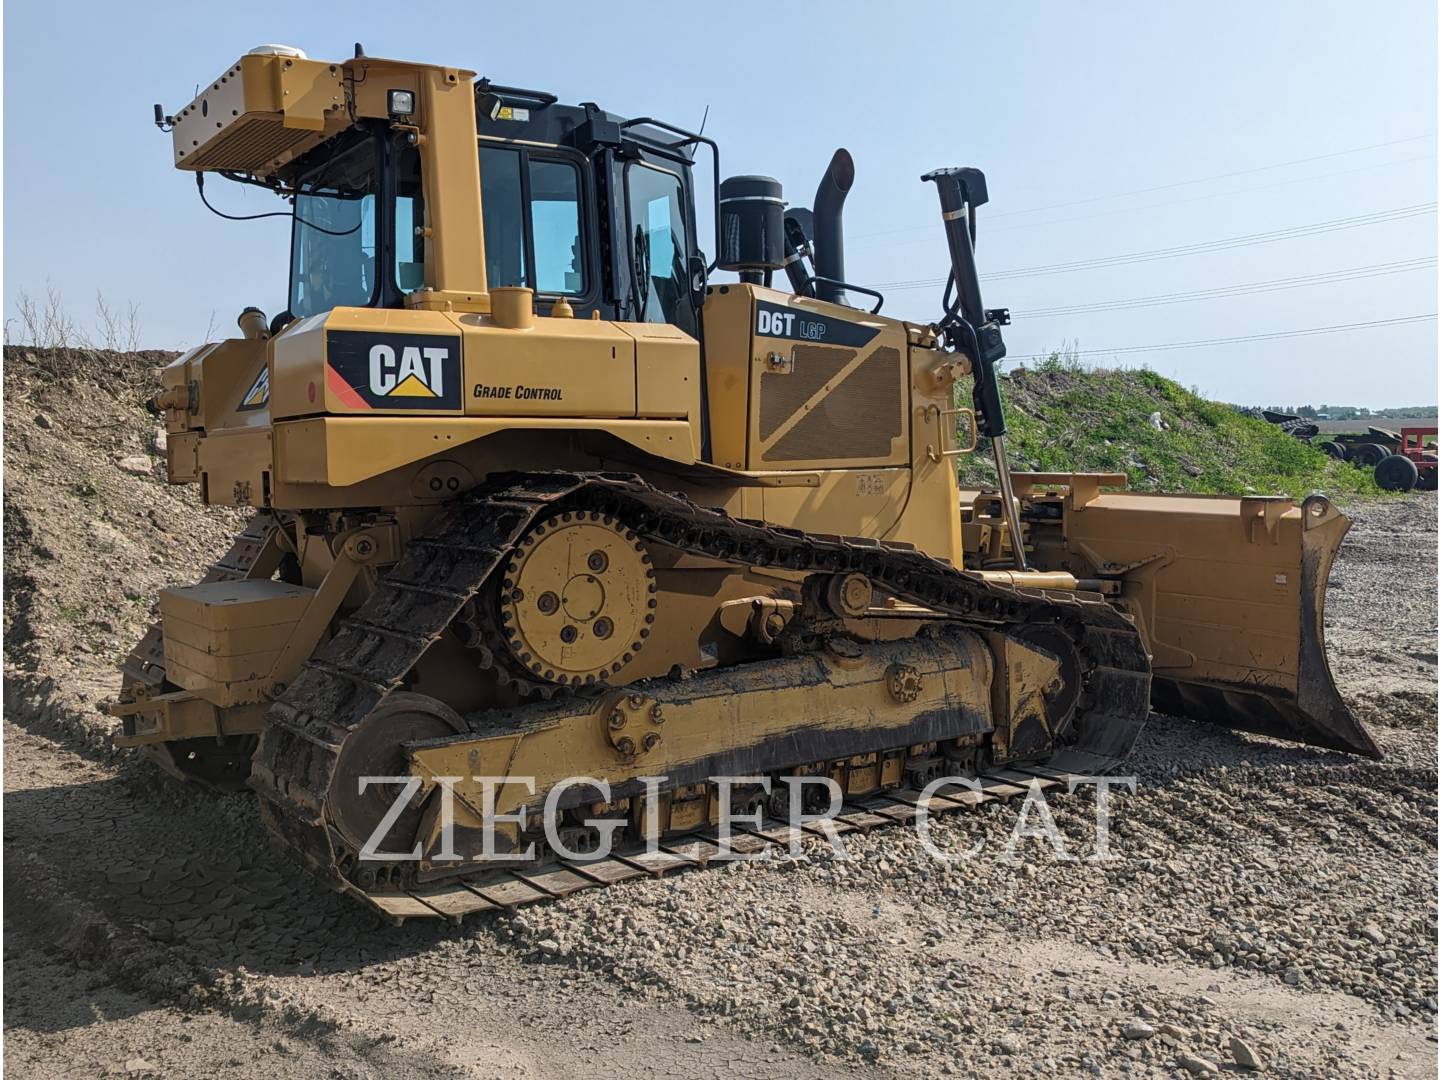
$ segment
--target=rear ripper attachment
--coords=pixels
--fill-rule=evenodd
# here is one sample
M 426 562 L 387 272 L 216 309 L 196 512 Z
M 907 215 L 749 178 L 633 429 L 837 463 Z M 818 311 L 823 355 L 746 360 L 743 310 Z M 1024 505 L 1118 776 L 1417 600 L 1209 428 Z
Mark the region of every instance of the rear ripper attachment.
M 513 475 L 454 504 L 430 534 L 417 540 L 273 706 L 253 772 L 268 826 L 326 880 L 393 917 L 460 913 L 497 902 L 473 880 L 501 866 L 518 881 L 596 879 L 579 854 L 594 849 L 601 825 L 637 843 L 651 822 L 669 845 L 690 844 L 721 819 L 719 777 L 770 778 L 783 793 L 785 776 L 820 776 L 835 779 L 846 800 L 896 793 L 938 777 L 1019 765 L 1082 772 L 1103 769 L 1129 751 L 1148 714 L 1149 678 L 1145 649 L 1133 625 L 1097 597 L 1044 593 L 994 584 L 909 548 L 875 541 L 811 535 L 731 518 L 624 474 Z M 595 624 L 606 567 L 588 558 L 605 540 L 618 558 L 641 554 L 622 581 L 645 605 L 647 551 L 664 546 L 694 557 L 794 572 L 806 598 L 776 636 L 770 659 L 605 689 L 608 670 L 597 653 L 568 672 L 525 663 L 525 644 L 493 642 L 524 666 L 540 701 L 461 716 L 438 701 L 406 690 L 406 677 L 426 649 L 501 576 L 499 625 L 524 624 L 522 581 L 534 574 L 537 608 L 547 591 Z M 566 590 L 555 570 L 526 565 L 567 530 L 580 539 Z M 782 809 L 753 782 L 730 790 L 728 813 Z M 899 624 L 906 636 L 868 641 L 857 629 Z M 632 649 L 644 648 L 644 617 L 621 636 Z M 415 790 L 396 817 L 385 820 L 406 782 Z M 562 851 L 545 840 L 547 814 Z M 361 791 L 360 778 L 390 777 Z
M 224 791 L 244 789 L 266 709 L 258 700 L 225 710 L 224 723 L 218 721 L 222 711 L 213 702 L 176 684 L 177 672 L 167 671 L 164 626 L 160 620 L 152 624 L 121 665 L 121 693 L 111 712 L 122 720 L 121 731 L 115 735 L 116 746 L 137 748 L 169 775 Z M 273 514 L 256 514 L 223 557 L 213 565 L 200 582 L 202 586 L 251 580 L 267 583 L 284 556 L 276 542 L 280 528 Z

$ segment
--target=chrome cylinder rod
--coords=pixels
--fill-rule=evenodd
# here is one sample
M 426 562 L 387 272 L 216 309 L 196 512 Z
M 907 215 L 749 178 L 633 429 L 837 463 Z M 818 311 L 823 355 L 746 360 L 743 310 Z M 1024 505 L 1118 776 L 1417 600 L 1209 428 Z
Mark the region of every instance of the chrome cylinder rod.
M 1028 570 L 1024 549 L 1024 540 L 1020 525 L 1019 508 L 1013 492 L 1013 488 L 1004 446 L 1004 435 L 994 435 L 992 439 L 996 467 L 1004 510 L 1004 515 L 1014 557 L 1016 570 Z

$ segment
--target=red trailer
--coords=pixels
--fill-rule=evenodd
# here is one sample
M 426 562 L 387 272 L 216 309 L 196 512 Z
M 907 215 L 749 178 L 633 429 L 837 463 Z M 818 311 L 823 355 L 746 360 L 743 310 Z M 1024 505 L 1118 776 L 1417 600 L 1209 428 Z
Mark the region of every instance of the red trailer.
M 1440 430 L 1434 426 L 1424 427 L 1405 427 L 1401 429 L 1398 450 L 1378 462 L 1375 467 L 1375 479 L 1378 485 L 1386 490 L 1407 491 L 1412 489 L 1435 490 L 1437 486 L 1437 456 L 1436 437 Z

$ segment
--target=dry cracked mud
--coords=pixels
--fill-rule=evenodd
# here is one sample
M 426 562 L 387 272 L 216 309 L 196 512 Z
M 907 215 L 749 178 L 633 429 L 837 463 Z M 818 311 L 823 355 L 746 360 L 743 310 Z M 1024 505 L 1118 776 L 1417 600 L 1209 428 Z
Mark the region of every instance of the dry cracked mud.
M 1326 639 L 1338 686 L 1386 751 L 1380 763 L 1154 716 L 1131 763 L 1138 790 L 1115 798 L 1111 862 L 1094 862 L 1095 797 L 1084 793 L 1049 803 L 1071 861 L 1035 837 L 1003 859 L 1021 804 L 993 805 L 934 823 L 938 845 L 978 856 L 939 863 L 906 828 L 846 838 L 847 860 L 816 844 L 802 854 L 580 893 L 562 901 L 448 925 L 387 926 L 313 882 L 269 846 L 249 798 L 181 788 L 109 742 L 112 724 L 98 708 L 119 687 L 113 664 L 143 629 L 157 587 L 194 576 L 240 526 L 238 515 L 205 510 L 158 478 L 154 423 L 139 406 L 152 357 L 81 360 L 66 368 L 7 350 L 5 377 L 5 1065 L 12 1076 L 624 1076 L 1192 1075 L 1232 1068 L 1247 1052 L 1272 1076 L 1433 1076 L 1436 1066 L 1436 496 L 1428 494 L 1347 505 L 1355 524 L 1332 575 Z

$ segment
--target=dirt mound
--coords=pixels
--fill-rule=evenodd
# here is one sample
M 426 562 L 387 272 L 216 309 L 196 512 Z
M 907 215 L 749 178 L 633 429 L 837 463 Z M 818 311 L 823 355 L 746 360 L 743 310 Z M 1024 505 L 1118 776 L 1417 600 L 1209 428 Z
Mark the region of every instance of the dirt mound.
M 161 586 L 195 579 L 244 523 L 240 513 L 201 507 L 193 489 L 169 486 L 164 479 L 164 428 L 144 405 L 156 388 L 155 370 L 175 357 L 174 353 L 39 352 L 7 347 L 4 354 L 5 448 L 5 684 L 10 701 L 72 726 L 80 716 L 87 732 L 103 743 L 112 724 L 97 708 L 119 688 L 116 666 L 150 622 L 150 609 Z
M 1055 361 L 1030 368 L 1018 368 L 1001 376 L 1008 425 L 1007 446 L 1013 468 L 1047 471 L 1105 471 L 1126 473 L 1132 489 L 1238 495 L 1285 493 L 1302 497 L 1318 490 L 1334 497 L 1377 492 L 1371 474 L 1338 461 L 1256 417 L 1246 416 L 1231 406 L 1208 400 L 1145 369 L 1091 370 Z M 984 484 L 994 477 L 988 446 L 961 460 L 963 482 Z

